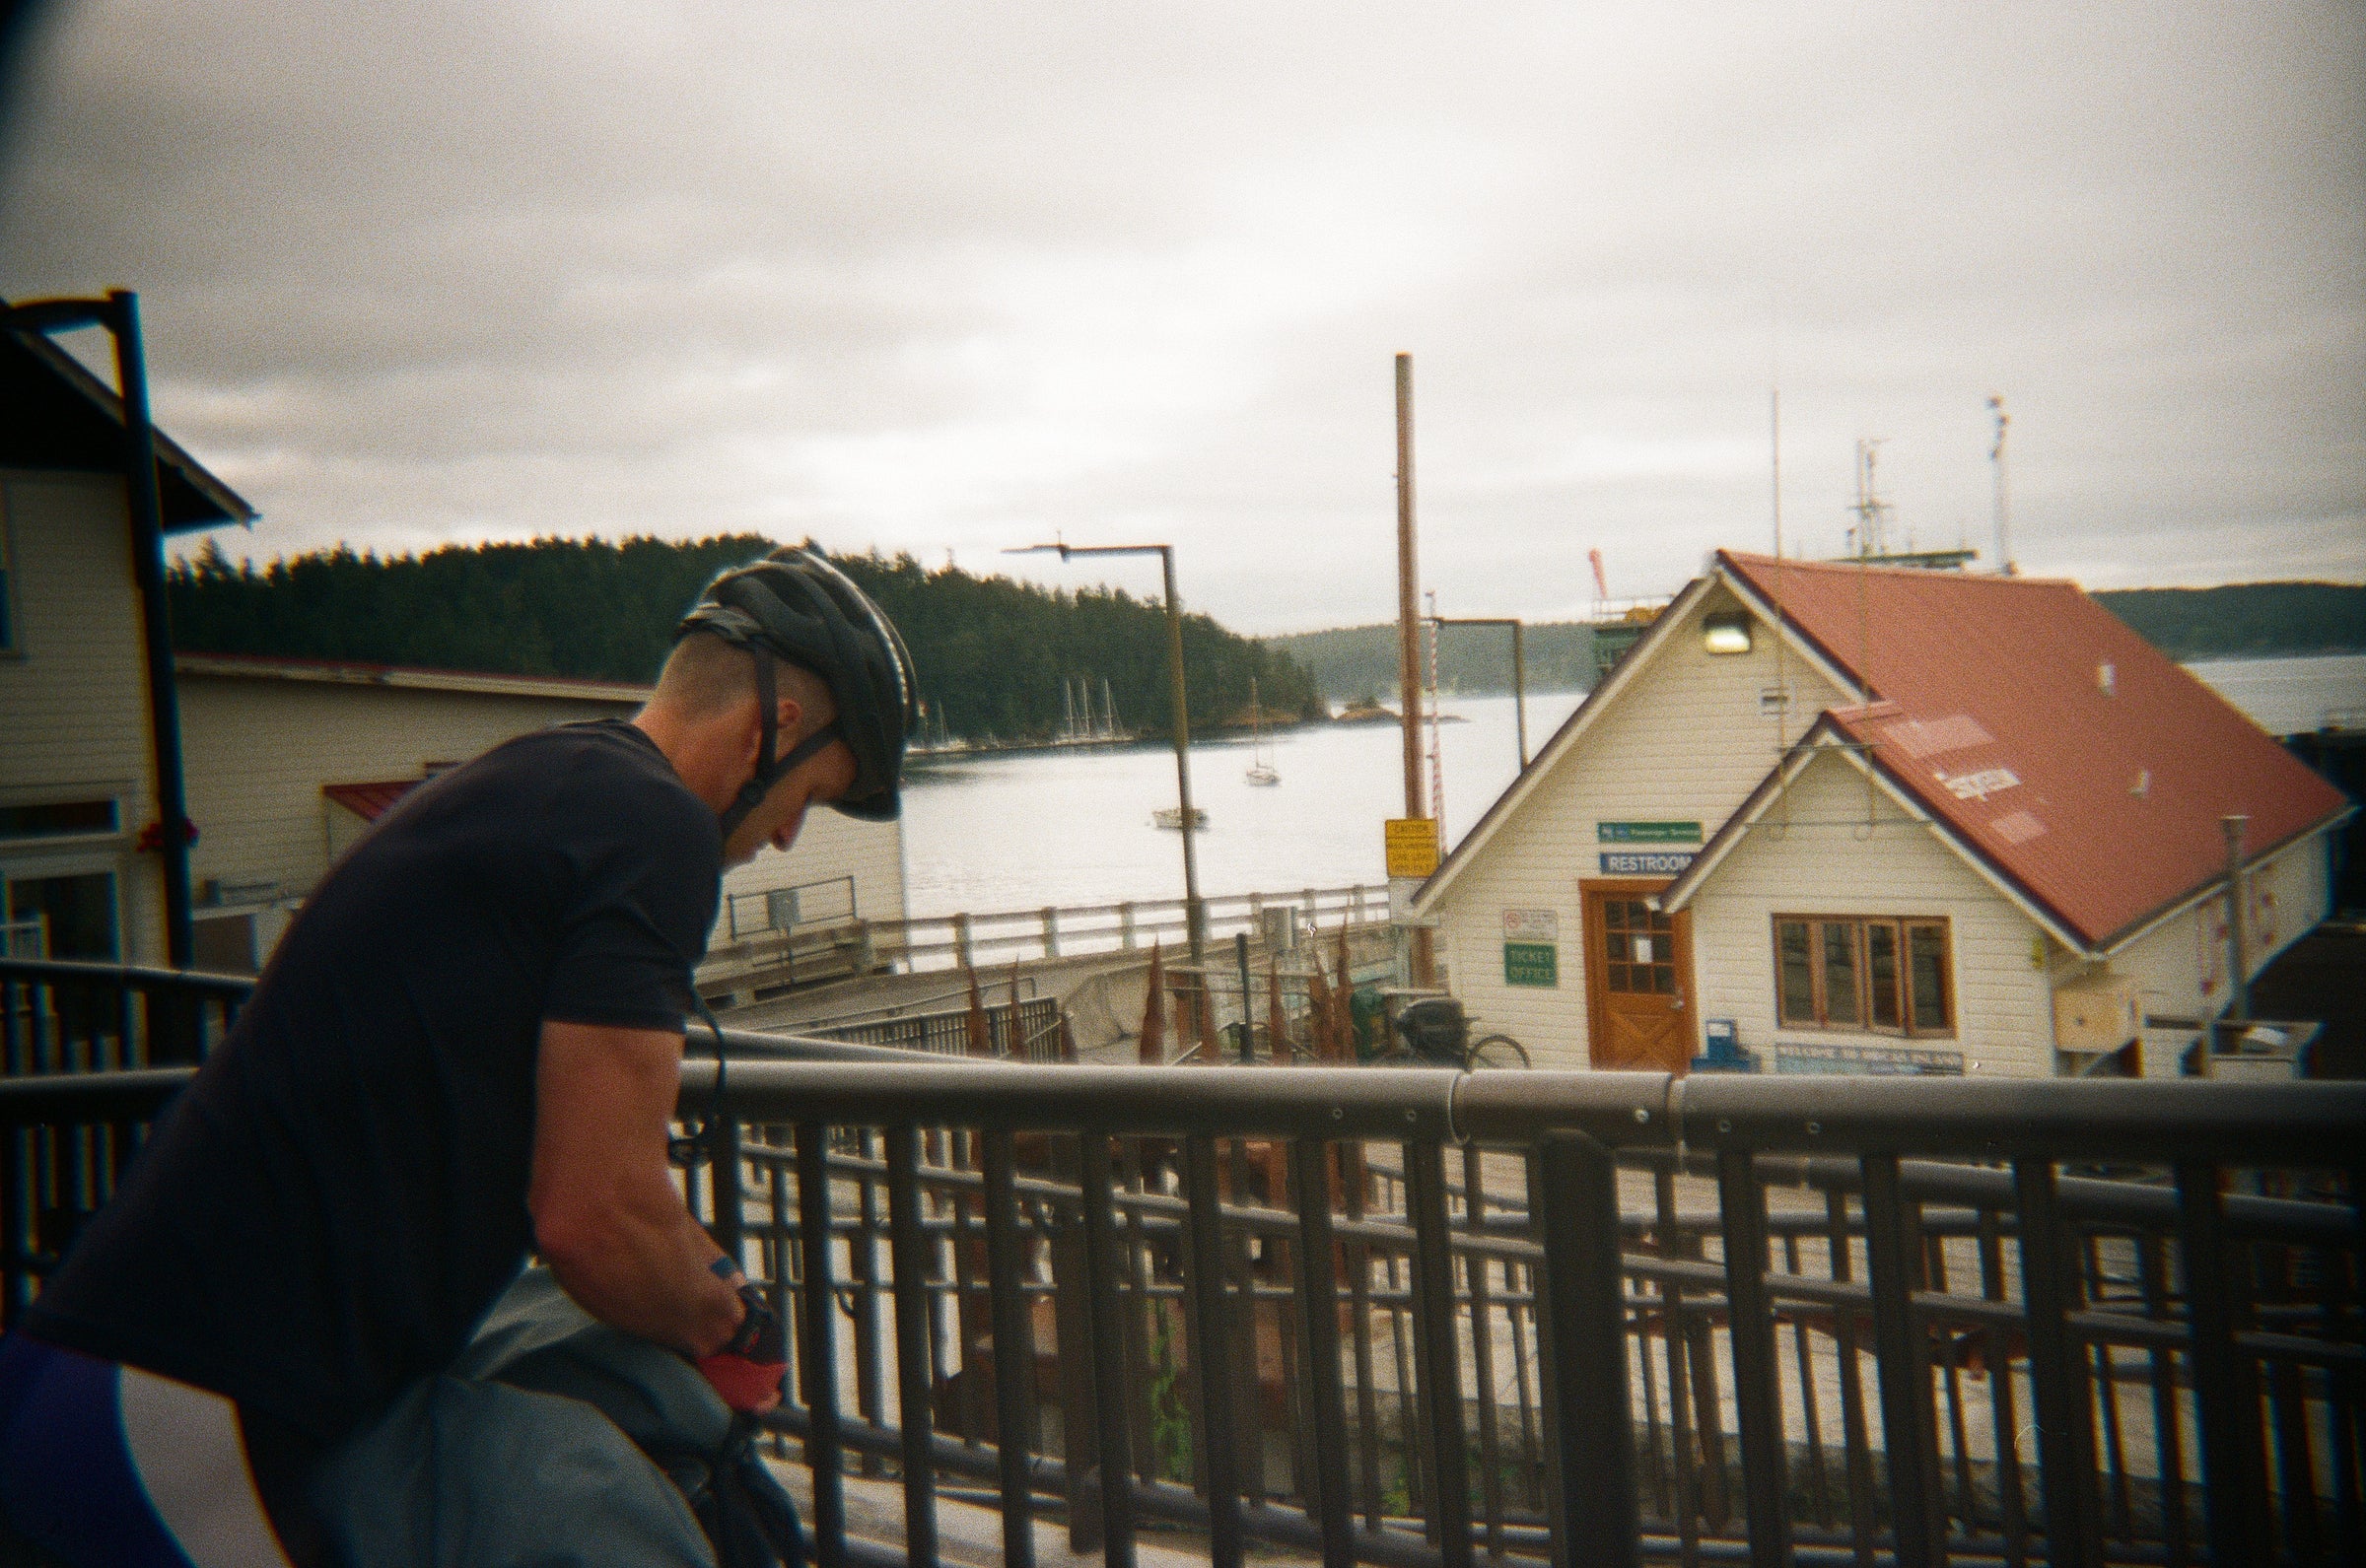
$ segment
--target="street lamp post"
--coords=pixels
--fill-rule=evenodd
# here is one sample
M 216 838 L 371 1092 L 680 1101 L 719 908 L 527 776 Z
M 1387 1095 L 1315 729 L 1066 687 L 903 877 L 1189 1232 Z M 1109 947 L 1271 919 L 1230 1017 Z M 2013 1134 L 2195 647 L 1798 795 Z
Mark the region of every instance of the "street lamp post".
M 103 298 L 40 300 L 0 308 L 0 328 L 45 336 L 100 325 L 112 337 L 124 435 L 124 460 L 135 578 L 141 597 L 166 912 L 167 957 L 172 968 L 187 968 L 193 962 L 193 922 L 184 780 L 166 588 L 161 505 L 136 294 L 116 289 Z
M 1188 945 L 1193 964 L 1205 962 L 1206 929 L 1205 909 L 1199 890 L 1195 843 L 1196 821 L 1192 798 L 1188 758 L 1189 739 L 1181 621 L 1172 546 L 1165 544 L 1097 546 L 1072 546 L 1063 542 L 1009 549 L 1006 554 L 1056 553 L 1065 561 L 1077 556 L 1157 555 L 1161 560 L 1168 648 L 1173 744 L 1176 762 L 1183 855 Z
M 1520 768 L 1524 771 L 1529 761 L 1529 754 L 1525 719 L 1523 623 L 1515 618 L 1454 618 L 1430 616 L 1429 621 L 1438 626 L 1502 626 L 1511 628 L 1515 690 L 1515 717 Z

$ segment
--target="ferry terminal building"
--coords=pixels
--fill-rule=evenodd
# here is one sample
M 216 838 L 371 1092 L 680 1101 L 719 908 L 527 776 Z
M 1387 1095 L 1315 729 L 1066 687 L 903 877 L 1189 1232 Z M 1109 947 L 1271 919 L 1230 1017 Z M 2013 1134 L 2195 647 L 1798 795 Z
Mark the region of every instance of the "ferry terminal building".
M 2070 582 L 1717 553 L 1419 890 L 1412 912 L 1434 922 L 1454 989 L 1482 1029 L 1520 1038 L 1539 1067 L 1684 1070 L 1714 1034 L 1729 1034 L 1763 1070 L 2039 1076 L 2085 1072 L 2177 1075 L 2193 1039 L 2229 1002 L 2227 816 L 2246 817 L 2240 894 L 2247 980 L 2329 914 L 2335 833 L 2354 809 L 2339 791 Z

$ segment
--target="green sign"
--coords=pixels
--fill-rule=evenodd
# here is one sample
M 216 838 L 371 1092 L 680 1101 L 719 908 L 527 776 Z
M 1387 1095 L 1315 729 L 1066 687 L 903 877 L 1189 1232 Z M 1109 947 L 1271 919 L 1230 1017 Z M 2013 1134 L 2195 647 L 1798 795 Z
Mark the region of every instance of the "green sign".
M 1597 824 L 1597 840 L 1601 843 L 1699 843 L 1703 841 L 1702 823 L 1695 821 L 1604 821 Z
M 1551 943 L 1519 942 L 1506 941 L 1503 945 L 1504 979 L 1506 985 L 1548 988 L 1558 988 L 1558 946 Z

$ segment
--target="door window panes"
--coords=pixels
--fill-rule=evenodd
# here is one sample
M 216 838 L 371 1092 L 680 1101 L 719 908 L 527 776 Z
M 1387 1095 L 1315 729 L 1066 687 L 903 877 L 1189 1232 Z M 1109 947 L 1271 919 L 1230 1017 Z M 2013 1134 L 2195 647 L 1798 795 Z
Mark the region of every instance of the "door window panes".
M 1676 989 L 1673 917 L 1654 910 L 1639 899 L 1608 899 L 1603 906 L 1607 989 L 1615 992 L 1641 994 L 1672 994 Z

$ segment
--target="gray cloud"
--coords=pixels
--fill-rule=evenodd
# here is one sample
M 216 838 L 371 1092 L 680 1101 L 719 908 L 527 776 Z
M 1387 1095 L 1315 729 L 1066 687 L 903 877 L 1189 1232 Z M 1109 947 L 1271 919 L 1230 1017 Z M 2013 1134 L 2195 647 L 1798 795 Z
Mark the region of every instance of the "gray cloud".
M 1176 540 L 1190 601 L 1256 631 L 1380 618 L 1393 607 L 1392 353 L 1416 353 L 1425 574 L 1449 613 L 1570 614 L 1592 596 L 1585 550 L 1603 549 L 1617 593 L 1668 591 L 1716 546 L 1769 540 L 1768 382 L 1780 367 L 1787 537 L 1815 554 L 1840 548 L 1855 440 L 1882 437 L 1882 474 L 1914 542 L 1989 544 L 1988 393 L 2009 400 L 2015 550 L 2027 568 L 2106 585 L 2366 573 L 2366 34 L 2354 6 L 2271 5 L 1492 7 L 908 5 L 223 7 L 87 0 L 51 14 L 0 142 L 0 291 L 16 296 L 123 283 L 143 290 L 163 420 L 266 512 L 233 553 L 522 536 L 760 528 L 998 569 L 997 549 L 1041 535 Z

